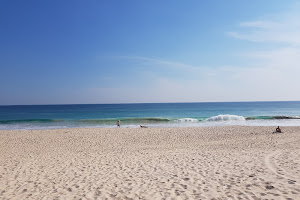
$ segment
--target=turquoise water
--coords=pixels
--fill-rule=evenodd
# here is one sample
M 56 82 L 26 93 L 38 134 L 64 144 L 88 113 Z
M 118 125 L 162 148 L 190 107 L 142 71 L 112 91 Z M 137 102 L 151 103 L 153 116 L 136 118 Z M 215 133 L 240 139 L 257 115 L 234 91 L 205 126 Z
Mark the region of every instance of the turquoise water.
M 121 119 L 121 127 L 139 127 L 139 125 L 145 125 L 151 127 L 174 127 L 197 126 L 223 126 L 234 125 L 283 126 L 300 126 L 300 101 L 289 102 L 228 102 L 206 103 L 159 103 L 137 104 L 92 104 L 70 105 L 34 105 L 12 106 L 0 106 L 0 129 L 4 130 L 19 129 L 44 129 L 61 128 L 84 127 L 116 127 L 116 121 Z

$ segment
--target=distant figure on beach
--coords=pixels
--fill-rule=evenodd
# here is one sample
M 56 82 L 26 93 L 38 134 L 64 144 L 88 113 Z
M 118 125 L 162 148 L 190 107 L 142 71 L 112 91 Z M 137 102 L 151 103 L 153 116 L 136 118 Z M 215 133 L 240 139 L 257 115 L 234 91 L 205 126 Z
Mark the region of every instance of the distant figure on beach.
M 120 128 L 120 125 L 121 123 L 119 119 L 117 122 L 117 127 Z
M 147 126 L 141 125 L 139 126 L 142 128 L 149 128 Z
M 275 132 L 277 133 L 281 133 L 281 129 L 278 127 L 280 126 L 277 127 Z

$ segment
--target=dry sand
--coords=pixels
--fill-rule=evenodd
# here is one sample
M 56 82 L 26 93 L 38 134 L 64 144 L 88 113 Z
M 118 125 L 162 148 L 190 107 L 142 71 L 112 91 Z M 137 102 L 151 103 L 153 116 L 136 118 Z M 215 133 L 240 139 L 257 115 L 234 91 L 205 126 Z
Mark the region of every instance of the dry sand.
M 271 134 L 275 127 L 246 127 L 236 126 L 232 127 L 165 128 L 131 129 L 132 128 L 96 129 L 27 130 L 0 131 L 0 199 L 164 199 L 300 199 L 300 127 L 283 127 L 284 134 Z

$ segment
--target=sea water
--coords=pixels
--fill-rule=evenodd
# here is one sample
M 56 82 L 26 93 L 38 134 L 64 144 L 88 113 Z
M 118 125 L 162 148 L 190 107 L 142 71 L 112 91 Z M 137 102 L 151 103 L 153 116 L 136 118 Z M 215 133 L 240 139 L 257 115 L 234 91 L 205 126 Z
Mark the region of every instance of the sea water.
M 187 127 L 210 126 L 228 126 L 235 125 L 258 126 L 300 126 L 300 101 L 288 101 L 283 102 L 220 102 L 198 103 L 152 103 L 130 104 L 90 104 L 68 105 L 27 105 L 5 106 L 0 106 L 0 130 L 27 129 L 44 129 L 86 127 L 116 127 L 117 120 L 121 120 L 121 127 L 139 127 L 141 124 L 149 127 Z

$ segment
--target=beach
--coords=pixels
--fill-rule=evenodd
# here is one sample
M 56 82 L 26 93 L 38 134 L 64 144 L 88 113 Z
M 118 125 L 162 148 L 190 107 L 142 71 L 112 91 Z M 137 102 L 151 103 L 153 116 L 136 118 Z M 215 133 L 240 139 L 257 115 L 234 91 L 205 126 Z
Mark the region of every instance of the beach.
M 281 127 L 284 133 L 272 133 L 276 127 L 264 126 L 187 127 L 167 128 L 124 128 L 84 128 L 41 130 L 0 130 L 0 199 L 145 199 L 300 199 L 300 127 Z

